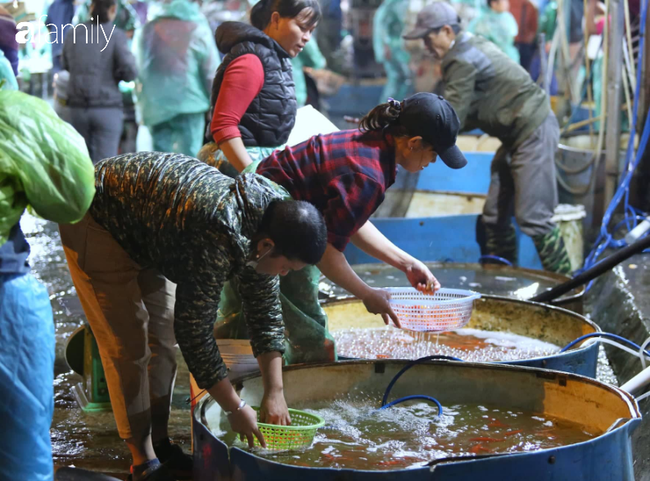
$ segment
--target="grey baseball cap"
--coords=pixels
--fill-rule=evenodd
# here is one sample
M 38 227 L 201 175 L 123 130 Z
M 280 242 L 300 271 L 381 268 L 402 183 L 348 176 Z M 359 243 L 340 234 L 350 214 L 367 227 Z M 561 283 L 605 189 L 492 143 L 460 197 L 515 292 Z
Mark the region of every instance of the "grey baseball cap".
M 403 36 L 404 39 L 412 40 L 424 38 L 431 30 L 437 29 L 447 25 L 451 26 L 460 24 L 460 20 L 458 14 L 450 4 L 445 1 L 437 1 L 424 7 L 417 16 L 416 24 L 414 28 Z

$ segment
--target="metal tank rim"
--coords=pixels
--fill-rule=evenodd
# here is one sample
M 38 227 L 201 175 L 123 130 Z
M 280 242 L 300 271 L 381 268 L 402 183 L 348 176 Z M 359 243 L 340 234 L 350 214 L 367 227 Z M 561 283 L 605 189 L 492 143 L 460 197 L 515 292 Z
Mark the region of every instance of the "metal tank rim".
M 599 386 L 620 395 L 628 401 L 629 406 L 634 408 L 640 418 L 641 414 L 638 405 L 634 396 L 616 386 L 611 385 L 583 375 L 548 369 L 525 366 L 519 366 L 503 363 L 486 363 L 463 361 L 456 361 L 445 359 L 438 359 L 422 362 L 421 365 L 446 365 L 459 366 L 463 369 L 475 368 L 484 370 L 525 371 L 538 373 L 536 377 L 551 380 L 558 379 L 563 376 L 574 377 L 593 385 Z M 408 364 L 412 360 L 388 359 L 375 360 L 357 359 L 343 361 L 293 364 L 288 366 L 283 366 L 283 372 L 288 372 L 320 367 L 335 367 L 339 365 L 370 364 L 376 365 L 385 364 Z M 232 379 L 231 382 L 237 391 L 241 389 L 244 382 L 261 377 L 261 372 L 254 372 Z M 207 399 L 213 399 L 209 396 L 205 396 L 199 403 Z

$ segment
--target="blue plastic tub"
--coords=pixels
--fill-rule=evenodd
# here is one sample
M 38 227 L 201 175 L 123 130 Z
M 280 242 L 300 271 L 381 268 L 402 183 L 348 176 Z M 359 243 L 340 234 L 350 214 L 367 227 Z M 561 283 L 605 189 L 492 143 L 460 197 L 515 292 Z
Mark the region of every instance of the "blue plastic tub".
M 210 431 L 210 426 L 224 425 L 223 412 L 210 396 L 199 401 L 193 417 L 195 481 L 255 481 L 262 480 L 303 481 L 473 481 L 477 479 L 484 481 L 543 481 L 552 480 L 591 481 L 632 481 L 634 477 L 630 436 L 640 421 L 641 416 L 633 397 L 621 390 L 581 376 L 540 369 L 490 364 L 478 364 L 447 361 L 435 361 L 430 363 L 416 366 L 406 373 L 395 386 L 391 396 L 396 398 L 415 393 L 434 396 L 444 404 L 472 403 L 538 412 L 574 421 L 597 429 L 604 433 L 588 441 L 557 448 L 477 459 L 449 461 L 436 466 L 390 471 L 362 471 L 290 466 L 270 461 L 238 448 L 230 449 Z M 380 394 L 395 374 L 406 365 L 406 361 L 350 361 L 329 364 L 292 366 L 284 370 L 285 395 L 289 406 L 311 401 L 334 400 L 355 391 Z M 244 379 L 236 385 L 241 397 L 251 404 L 259 404 L 263 391 L 261 376 L 255 375 Z

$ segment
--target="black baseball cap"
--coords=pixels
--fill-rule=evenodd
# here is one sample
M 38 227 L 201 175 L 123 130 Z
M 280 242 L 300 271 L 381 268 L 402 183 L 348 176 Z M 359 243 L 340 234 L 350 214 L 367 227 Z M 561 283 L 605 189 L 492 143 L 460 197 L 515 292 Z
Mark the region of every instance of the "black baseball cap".
M 403 36 L 404 39 L 411 40 L 420 39 L 426 37 L 430 31 L 441 28 L 446 25 L 452 26 L 460 24 L 460 19 L 457 13 L 451 5 L 445 1 L 437 1 L 426 6 L 418 13 L 415 27 Z
M 411 136 L 420 136 L 427 142 L 432 145 L 433 149 L 444 163 L 452 169 L 460 169 L 467 164 L 466 158 L 455 144 L 460 127 L 460 122 L 456 113 L 453 108 L 442 96 L 429 93 L 418 93 L 401 101 L 400 108 L 400 115 L 396 123 L 406 128 Z

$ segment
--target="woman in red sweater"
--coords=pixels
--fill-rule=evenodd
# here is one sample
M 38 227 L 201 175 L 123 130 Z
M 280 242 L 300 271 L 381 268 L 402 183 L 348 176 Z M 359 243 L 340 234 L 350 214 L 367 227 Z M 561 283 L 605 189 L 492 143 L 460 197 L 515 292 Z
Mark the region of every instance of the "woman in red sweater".
M 217 47 L 225 56 L 217 71 L 213 85 L 211 102 L 213 107 L 212 120 L 206 140 L 208 144 L 203 148 L 198 158 L 212 157 L 210 163 L 214 165 L 226 159 L 231 165 L 240 170 L 252 161 L 264 158 L 285 144 L 295 123 L 296 111 L 295 91 L 290 60 L 300 53 L 309 40 L 320 18 L 321 10 L 317 0 L 261 0 L 251 11 L 251 25 L 239 22 L 226 22 L 219 26 L 216 32 Z
M 312 203 L 323 215 L 328 229 L 328 244 L 325 254 L 317 267 L 309 267 L 289 274 L 281 280 L 283 314 L 288 343 L 284 358 L 290 362 L 320 362 L 335 359 L 333 343 L 327 329 L 327 319 L 318 302 L 318 280 L 321 272 L 331 280 L 363 301 L 369 312 L 381 315 L 387 324 L 391 320 L 399 327 L 399 322 L 389 303 L 387 291 L 372 288 L 363 282 L 350 267 L 342 253 L 350 241 L 366 253 L 403 271 L 413 287 L 432 294 L 441 286 L 425 265 L 394 245 L 369 222 L 369 218 L 382 202 L 386 191 L 395 180 L 398 165 L 410 172 L 417 172 L 435 162 L 438 156 L 449 168 L 460 169 L 468 163 L 455 144 L 460 125 L 457 115 L 449 103 L 440 96 L 428 93 L 419 93 L 399 102 L 392 100 L 376 107 L 361 121 L 359 130 L 350 130 L 315 136 L 301 144 L 276 151 L 266 159 L 249 163 L 242 172 L 254 172 L 271 180 L 286 190 L 287 197 Z M 222 295 L 220 308 L 221 322 L 216 329 L 218 337 L 242 337 L 241 302 L 235 289 L 226 289 Z

